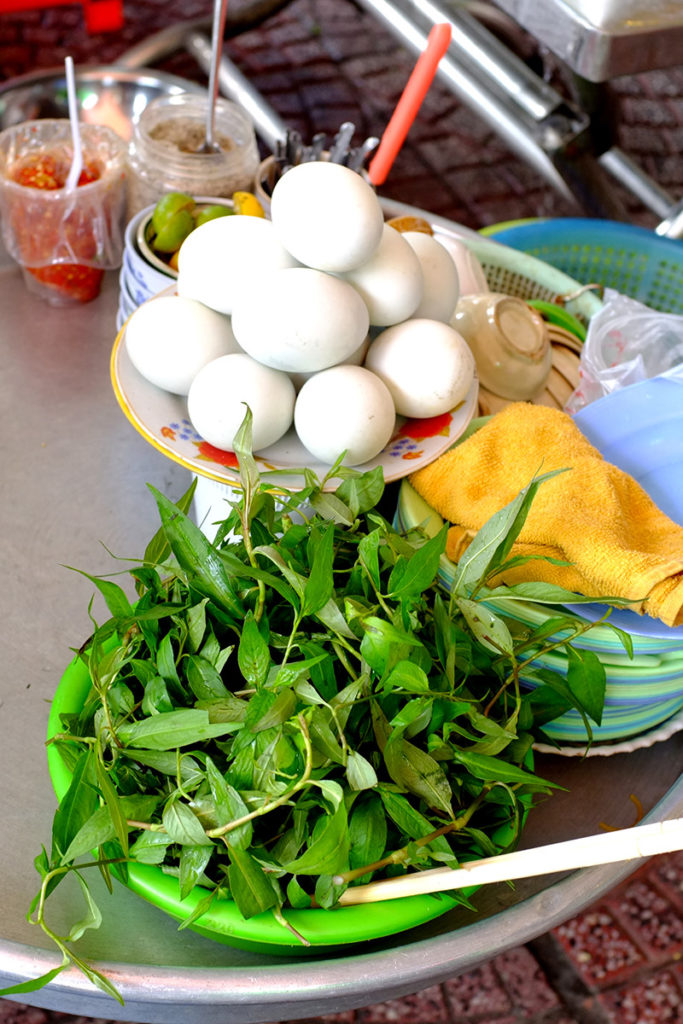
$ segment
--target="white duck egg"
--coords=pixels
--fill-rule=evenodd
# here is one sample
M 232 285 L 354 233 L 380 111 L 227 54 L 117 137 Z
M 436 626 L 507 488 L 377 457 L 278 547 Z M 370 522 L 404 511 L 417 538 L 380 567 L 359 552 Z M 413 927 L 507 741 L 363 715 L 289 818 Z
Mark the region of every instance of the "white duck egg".
M 472 383 L 475 372 L 475 362 L 471 350 L 461 335 L 450 326 L 439 321 L 424 319 L 412 319 L 391 327 L 380 333 L 370 345 L 364 365 L 383 380 L 392 395 L 397 412 L 403 416 L 421 418 L 439 415 L 456 407 L 465 397 Z
M 322 463 L 331 464 L 345 451 L 344 463 L 348 465 L 361 465 L 379 454 L 390 440 L 395 426 L 395 409 L 389 390 L 377 376 L 363 367 L 352 365 L 339 365 L 320 372 L 305 382 L 296 400 L 294 416 L 295 429 L 303 445 Z
M 344 272 L 366 262 L 379 244 L 383 227 L 383 212 L 375 192 L 362 176 L 343 165 L 324 161 L 311 161 L 296 165 L 283 174 L 274 187 L 271 202 L 271 218 L 280 241 L 299 262 L 310 267 L 330 272 Z
M 186 395 L 194 378 L 204 365 L 220 356 L 241 351 L 232 331 L 229 317 L 210 309 L 194 299 L 172 295 L 155 297 L 137 307 L 127 322 L 125 330 L 125 346 L 131 361 L 140 374 L 158 387 L 175 394 Z
M 367 262 L 342 275 L 343 279 L 352 285 L 363 299 L 369 311 L 370 323 L 374 326 L 390 326 L 412 316 L 420 301 L 423 293 L 423 276 L 419 258 L 400 232 L 388 225 L 384 225 L 380 244 Z
M 276 235 L 271 222 L 263 218 L 241 215 L 233 215 L 209 221 L 192 231 L 183 243 L 178 254 L 178 272 L 177 291 L 179 295 L 193 298 L 222 313 L 231 313 L 236 299 L 246 287 L 258 281 L 262 275 L 276 269 L 296 266 L 297 262 L 283 246 Z
M 416 318 L 427 318 L 449 323 L 454 313 L 459 296 L 459 279 L 457 267 L 450 253 L 435 237 L 424 232 L 411 231 L 402 233 L 402 237 L 411 247 L 417 256 L 421 266 L 423 278 L 423 288 L 421 300 L 411 315 Z
M 347 358 L 343 362 L 344 365 L 355 365 L 359 366 L 363 364 L 370 342 L 370 335 L 368 334 L 358 348 Z M 306 381 L 318 371 L 310 371 L 308 372 L 291 372 L 289 375 L 293 382 L 297 393 Z
M 324 272 L 309 268 L 300 267 L 275 271 L 262 278 L 258 290 L 246 289 L 235 303 L 232 318 L 232 327 L 240 346 L 254 358 L 269 366 L 290 372 L 306 372 L 319 370 L 344 361 L 356 351 L 366 336 L 369 324 L 368 311 L 362 299 L 350 284 Z
M 252 434 L 252 447 L 255 452 L 275 442 L 287 432 L 292 422 L 295 397 L 294 385 L 285 373 L 260 364 L 244 352 L 223 356 L 207 364 L 194 378 L 188 394 L 188 412 L 191 423 L 202 438 L 219 449 L 232 450 L 235 436 L 241 425 L 248 405 L 253 415 Z

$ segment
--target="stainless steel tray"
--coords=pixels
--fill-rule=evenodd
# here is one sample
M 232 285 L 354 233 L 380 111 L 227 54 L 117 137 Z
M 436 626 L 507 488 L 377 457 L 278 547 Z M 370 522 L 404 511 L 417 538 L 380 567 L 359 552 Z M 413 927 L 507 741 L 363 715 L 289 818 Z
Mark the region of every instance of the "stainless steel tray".
M 44 739 L 51 696 L 72 651 L 89 634 L 88 606 L 94 587 L 69 566 L 93 573 L 117 571 L 112 555 L 137 558 L 157 525 L 155 508 L 146 481 L 177 498 L 190 483 L 187 473 L 143 442 L 119 411 L 109 383 L 109 357 L 115 333 L 117 275 L 108 274 L 102 296 L 85 307 L 54 309 L 28 295 L 17 269 L 0 260 L 0 447 L 2 462 L 1 549 L 3 645 L 0 673 L 0 861 L 4 907 L 0 922 L 0 987 L 32 978 L 57 965 L 60 959 L 24 917 L 38 881 L 32 863 L 42 844 L 49 844 L 54 801 L 46 767 Z M 591 903 L 634 869 L 623 864 L 485 889 L 477 896 L 478 914 L 459 911 L 391 941 L 350 948 L 326 958 L 278 958 L 241 952 L 177 929 L 174 922 L 118 885 L 112 898 L 102 888 L 98 895 L 106 920 L 99 931 L 87 933 L 78 948 L 109 974 L 126 999 L 124 1009 L 69 969 L 45 989 L 17 998 L 35 1005 L 98 1018 L 185 1024 L 225 1024 L 301 1018 L 363 1005 L 415 991 L 466 970 L 540 934 Z M 524 839 L 524 846 L 595 833 L 603 822 L 620 827 L 634 822 L 633 793 L 643 804 L 650 820 L 683 814 L 681 734 L 655 746 L 605 758 L 578 759 L 539 754 L 538 772 L 568 787 L 533 812 Z M 77 893 L 59 890 L 54 897 L 54 926 L 71 922 Z M 105 610 L 95 600 L 92 612 L 102 620 Z

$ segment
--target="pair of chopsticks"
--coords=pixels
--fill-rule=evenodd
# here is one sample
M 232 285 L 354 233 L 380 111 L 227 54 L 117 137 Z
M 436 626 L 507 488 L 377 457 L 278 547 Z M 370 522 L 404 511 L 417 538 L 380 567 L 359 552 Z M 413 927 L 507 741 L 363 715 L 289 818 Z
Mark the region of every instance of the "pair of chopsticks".
M 342 905 L 360 904 L 423 894 L 429 894 L 485 884 L 649 857 L 683 849 L 683 818 L 676 818 L 524 850 L 467 862 L 457 868 L 441 867 L 351 887 L 345 890 L 338 901 Z

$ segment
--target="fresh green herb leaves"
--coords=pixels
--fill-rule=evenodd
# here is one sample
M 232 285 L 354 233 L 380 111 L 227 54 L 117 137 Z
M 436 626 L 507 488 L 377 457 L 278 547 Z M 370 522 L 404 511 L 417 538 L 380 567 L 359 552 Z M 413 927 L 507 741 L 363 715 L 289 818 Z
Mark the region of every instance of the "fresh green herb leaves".
M 94 688 L 80 715 L 66 716 L 56 743 L 73 772 L 73 782 L 54 817 L 51 852 L 36 859 L 43 883 L 30 917 L 95 984 L 118 997 L 114 987 L 72 952 L 71 941 L 100 921 L 81 870 L 89 863 L 124 878 L 129 861 L 155 865 L 177 877 L 181 898 L 200 885 L 207 893 L 183 926 L 193 923 L 216 898 L 232 897 L 245 918 L 269 911 L 287 928 L 286 907 L 333 907 L 345 887 L 396 865 L 427 867 L 500 852 L 515 843 L 520 825 L 538 794 L 549 794 L 554 787 L 533 772 L 528 755 L 544 723 L 573 706 L 589 721 L 600 722 L 605 676 L 599 661 L 570 644 L 587 626 L 559 610 L 550 627 L 526 632 L 498 611 L 502 601 L 527 600 L 529 592 L 490 587 L 544 478 L 539 478 L 483 527 L 462 559 L 451 595 L 440 591 L 437 575 L 447 528 L 429 540 L 418 530 L 402 535 L 376 510 L 383 488 L 381 469 L 364 474 L 336 466 L 341 485 L 332 494 L 308 471 L 300 493 L 270 489 L 260 478 L 250 448 L 249 411 L 236 444 L 243 493 L 211 542 L 186 515 L 192 491 L 175 504 L 152 487 L 162 526 L 131 571 L 139 598 L 133 607 L 116 583 L 93 577 L 110 613 L 82 651 Z M 46 899 L 67 873 L 76 873 L 85 899 L 86 914 L 67 937 L 54 934 L 45 918 Z M 535 667 L 538 655 L 549 649 L 563 651 L 569 668 L 565 674 Z M 555 601 L 555 593 L 536 586 L 537 599 Z M 532 693 L 523 688 L 525 677 L 541 684 Z M 48 983 L 60 968 L 30 986 Z M 23 985 L 0 995 L 33 990 Z

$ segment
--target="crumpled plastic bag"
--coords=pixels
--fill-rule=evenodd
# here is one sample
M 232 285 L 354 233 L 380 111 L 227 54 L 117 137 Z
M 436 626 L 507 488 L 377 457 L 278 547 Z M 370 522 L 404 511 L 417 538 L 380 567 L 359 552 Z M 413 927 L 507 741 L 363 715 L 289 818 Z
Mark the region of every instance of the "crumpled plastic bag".
M 662 313 L 616 291 L 607 288 L 603 308 L 591 318 L 579 363 L 579 383 L 565 405 L 565 411 L 572 414 L 592 402 L 617 389 L 654 377 L 683 363 L 683 315 Z

